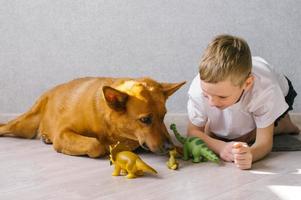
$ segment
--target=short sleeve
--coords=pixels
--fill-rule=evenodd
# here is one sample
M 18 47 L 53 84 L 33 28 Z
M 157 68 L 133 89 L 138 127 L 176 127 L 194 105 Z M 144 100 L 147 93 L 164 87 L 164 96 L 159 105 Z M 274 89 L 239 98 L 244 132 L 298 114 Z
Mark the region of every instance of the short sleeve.
M 207 122 L 207 118 L 206 111 L 202 102 L 203 101 L 198 101 L 190 96 L 189 95 L 189 99 L 187 105 L 188 117 L 191 123 L 195 125 L 196 126 L 201 127 L 205 126 L 206 122 Z
M 280 88 L 276 86 L 275 86 L 266 91 L 259 97 L 255 100 L 257 102 L 253 102 L 258 106 L 255 106 L 253 113 L 253 115 L 257 128 L 264 128 L 270 125 L 271 124 L 288 109 L 288 106 L 286 102 L 283 94 Z

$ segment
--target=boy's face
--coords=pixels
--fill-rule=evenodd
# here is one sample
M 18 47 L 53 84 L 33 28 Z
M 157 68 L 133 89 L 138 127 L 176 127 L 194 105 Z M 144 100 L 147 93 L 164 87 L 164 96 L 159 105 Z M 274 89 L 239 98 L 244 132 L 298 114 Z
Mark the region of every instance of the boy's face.
M 201 88 L 203 92 L 203 96 L 207 99 L 210 106 L 213 106 L 217 108 L 222 110 L 238 102 L 244 91 L 248 90 L 252 85 L 253 83 L 253 77 L 249 77 L 246 81 L 242 86 L 237 86 L 233 85 L 231 81 L 227 79 L 227 80 L 216 83 L 211 83 L 205 82 L 201 80 Z

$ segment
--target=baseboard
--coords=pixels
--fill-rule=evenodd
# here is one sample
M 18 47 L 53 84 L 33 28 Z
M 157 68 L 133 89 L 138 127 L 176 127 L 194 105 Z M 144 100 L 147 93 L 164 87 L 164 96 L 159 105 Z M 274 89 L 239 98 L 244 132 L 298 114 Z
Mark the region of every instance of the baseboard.
M 12 119 L 13 119 L 20 115 L 19 113 L 0 113 L 0 123 L 5 123 Z
M 165 122 L 168 123 L 175 123 L 177 124 L 185 121 L 188 120 L 187 115 L 186 113 L 170 113 L 172 114 L 167 114 L 165 117 Z M 21 115 L 20 113 L 0 113 L 0 123 L 5 123 Z
M 186 113 L 170 113 L 166 115 L 165 119 L 165 123 L 170 124 L 170 123 L 181 124 L 185 123 L 188 121 L 188 117 Z M 10 120 L 15 118 L 21 114 L 18 113 L 0 113 L 0 123 L 4 123 Z M 299 124 L 301 121 L 301 113 L 290 113 L 290 114 L 292 121 L 296 122 Z

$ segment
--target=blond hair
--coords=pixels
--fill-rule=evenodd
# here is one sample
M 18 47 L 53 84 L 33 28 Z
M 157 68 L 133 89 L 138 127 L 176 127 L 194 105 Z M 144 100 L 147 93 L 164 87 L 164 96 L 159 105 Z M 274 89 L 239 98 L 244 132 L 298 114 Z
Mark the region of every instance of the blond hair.
M 247 43 L 244 39 L 237 37 L 229 35 L 219 35 L 213 39 L 206 49 L 202 57 L 199 68 L 199 72 L 201 80 L 210 83 L 216 83 L 230 79 L 232 83 L 236 86 L 241 86 L 250 74 L 252 66 L 251 52 Z

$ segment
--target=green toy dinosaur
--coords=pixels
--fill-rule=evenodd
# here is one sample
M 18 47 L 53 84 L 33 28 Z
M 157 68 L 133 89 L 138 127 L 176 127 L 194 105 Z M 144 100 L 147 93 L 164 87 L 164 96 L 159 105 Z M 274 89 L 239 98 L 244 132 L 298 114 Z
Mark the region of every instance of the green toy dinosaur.
M 198 163 L 202 161 L 206 161 L 209 160 L 216 163 L 219 163 L 219 159 L 217 155 L 211 150 L 210 150 L 204 142 L 200 138 L 196 137 L 189 137 L 185 138 L 180 135 L 176 128 L 176 124 L 172 124 L 171 123 L 170 128 L 174 133 L 176 138 L 179 142 L 183 144 L 183 159 L 185 160 L 189 160 L 191 156 L 193 158 L 193 163 Z

